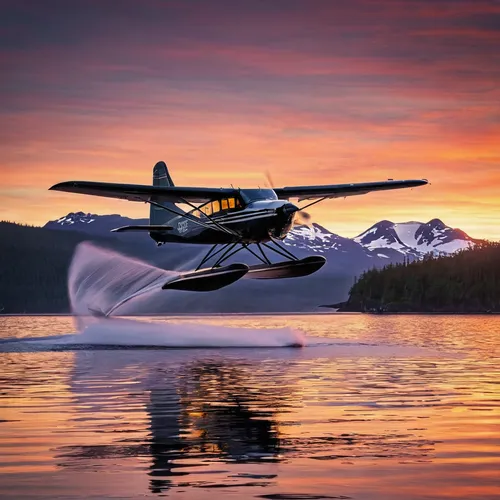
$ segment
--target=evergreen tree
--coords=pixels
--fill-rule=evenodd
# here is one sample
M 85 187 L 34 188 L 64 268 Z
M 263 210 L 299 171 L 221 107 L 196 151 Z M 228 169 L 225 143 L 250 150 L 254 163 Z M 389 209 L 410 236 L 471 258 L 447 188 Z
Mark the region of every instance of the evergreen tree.
M 423 260 L 410 262 L 406 258 L 403 263 L 395 265 L 391 264 L 381 269 L 373 269 L 362 274 L 350 290 L 349 299 L 344 308 L 348 310 L 409 312 L 414 311 L 427 312 L 500 312 L 500 243 L 490 242 L 480 242 L 475 247 L 460 251 L 450 256 L 427 255 Z

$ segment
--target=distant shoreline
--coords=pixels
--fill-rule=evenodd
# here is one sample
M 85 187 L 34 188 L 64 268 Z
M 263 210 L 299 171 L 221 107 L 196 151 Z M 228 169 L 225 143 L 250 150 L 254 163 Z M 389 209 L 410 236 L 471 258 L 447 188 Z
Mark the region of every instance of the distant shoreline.
M 479 315 L 484 316 L 491 316 L 500 315 L 500 312 L 402 312 L 384 312 L 380 313 L 374 312 L 350 311 L 316 311 L 314 312 L 255 312 L 211 313 L 162 313 L 140 314 L 122 315 L 112 316 L 116 318 L 151 317 L 168 317 L 173 318 L 184 317 L 188 318 L 203 317 L 233 317 L 256 316 L 314 316 L 319 315 L 323 316 L 346 315 L 361 315 L 384 316 L 413 315 L 426 316 L 430 315 L 449 316 L 475 316 Z M 73 317 L 71 313 L 9 313 L 5 314 L 0 314 L 0 318 L 5 317 Z
M 339 313 L 336 311 L 328 311 L 290 312 L 234 312 L 230 313 L 218 312 L 196 313 L 143 313 L 124 315 L 117 315 L 113 317 L 179 317 L 183 316 L 190 317 L 201 317 L 236 316 L 286 316 L 316 315 L 353 314 L 361 314 L 357 312 L 345 312 Z M 69 313 L 6 313 L 4 314 L 0 314 L 0 317 L 27 317 L 31 316 L 42 317 L 73 317 L 73 314 Z

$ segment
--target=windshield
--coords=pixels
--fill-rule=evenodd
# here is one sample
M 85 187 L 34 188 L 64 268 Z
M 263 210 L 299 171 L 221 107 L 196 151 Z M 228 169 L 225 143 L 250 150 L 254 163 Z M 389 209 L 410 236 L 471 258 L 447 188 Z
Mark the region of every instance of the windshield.
M 277 200 L 278 198 L 275 192 L 271 189 L 241 189 L 240 193 L 244 201 L 248 203 L 259 200 Z

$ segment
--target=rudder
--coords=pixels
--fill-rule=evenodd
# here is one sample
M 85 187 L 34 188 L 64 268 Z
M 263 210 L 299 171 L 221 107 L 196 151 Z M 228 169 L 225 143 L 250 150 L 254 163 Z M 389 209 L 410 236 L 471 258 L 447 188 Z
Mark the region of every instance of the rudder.
M 153 169 L 153 186 L 158 186 L 165 187 L 174 186 L 174 184 L 166 166 L 165 162 L 160 161 L 156 163 Z
M 163 161 L 158 161 L 153 168 L 153 186 L 162 187 L 170 187 L 175 186 L 168 171 L 167 164 Z M 176 215 L 164 209 L 157 205 L 151 204 L 150 209 L 150 225 L 159 225 L 166 224 L 175 217 L 178 217 Z M 150 200 L 156 203 L 167 208 L 175 211 L 178 213 L 182 212 L 174 203 L 162 201 L 153 196 Z

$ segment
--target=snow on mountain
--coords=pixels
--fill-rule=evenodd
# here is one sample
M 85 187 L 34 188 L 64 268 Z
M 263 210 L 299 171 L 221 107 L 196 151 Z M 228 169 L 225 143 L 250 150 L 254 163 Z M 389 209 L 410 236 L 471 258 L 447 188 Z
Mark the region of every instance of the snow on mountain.
M 324 253 L 330 250 L 336 250 L 345 253 L 350 251 L 357 246 L 352 239 L 342 237 L 329 231 L 318 224 L 314 223 L 310 226 L 303 225 L 295 227 L 287 236 L 284 243 L 288 246 L 310 250 L 319 253 Z
M 434 219 L 423 225 L 415 232 L 415 238 L 419 248 L 425 251 L 436 251 L 442 253 L 453 253 L 461 249 L 467 248 L 474 245 L 475 241 L 464 232 L 459 229 L 454 229 L 447 226 L 439 219 Z
M 389 248 L 397 250 L 402 250 L 405 246 L 394 229 L 394 224 L 389 221 L 385 220 L 376 224 L 353 240 L 370 250 L 373 250 L 377 248 Z
M 104 215 L 100 215 L 87 213 L 81 212 L 71 212 L 65 216 L 53 221 L 49 221 L 44 227 L 50 229 L 73 230 L 97 234 L 104 234 L 108 235 L 111 229 L 122 226 L 132 224 L 147 224 L 149 219 L 131 219 L 118 214 Z
M 67 215 L 60 218 L 55 221 L 50 221 L 49 223 L 53 222 L 62 226 L 67 225 L 72 225 L 76 222 L 77 224 L 81 223 L 86 224 L 94 222 L 99 215 L 93 214 L 80 212 L 74 213 L 72 212 Z
M 310 226 L 303 225 L 294 227 L 283 242 L 292 252 L 302 250 L 323 254 L 348 255 L 357 260 L 371 260 L 374 264 L 377 259 L 392 261 L 400 261 L 405 257 L 419 259 L 428 253 L 441 254 L 450 254 L 475 244 L 476 241 L 460 230 L 451 228 L 437 218 L 425 223 L 413 221 L 401 223 L 396 223 L 386 220 L 380 221 L 355 238 L 342 237 L 315 223 Z M 81 212 L 73 212 L 54 221 L 49 221 L 44 227 L 52 229 L 73 230 L 102 235 L 110 235 L 110 230 L 120 226 L 136 224 L 148 224 L 148 219 L 132 219 L 115 214 L 109 215 L 100 215 Z M 147 240 L 147 234 L 143 234 L 144 239 Z
M 405 255 L 420 258 L 429 253 L 440 254 L 450 254 L 474 245 L 475 241 L 462 231 L 446 226 L 440 219 L 433 219 L 427 223 L 415 222 L 395 223 L 385 220 L 378 223 L 353 239 L 369 251 L 380 251 L 393 250 Z

